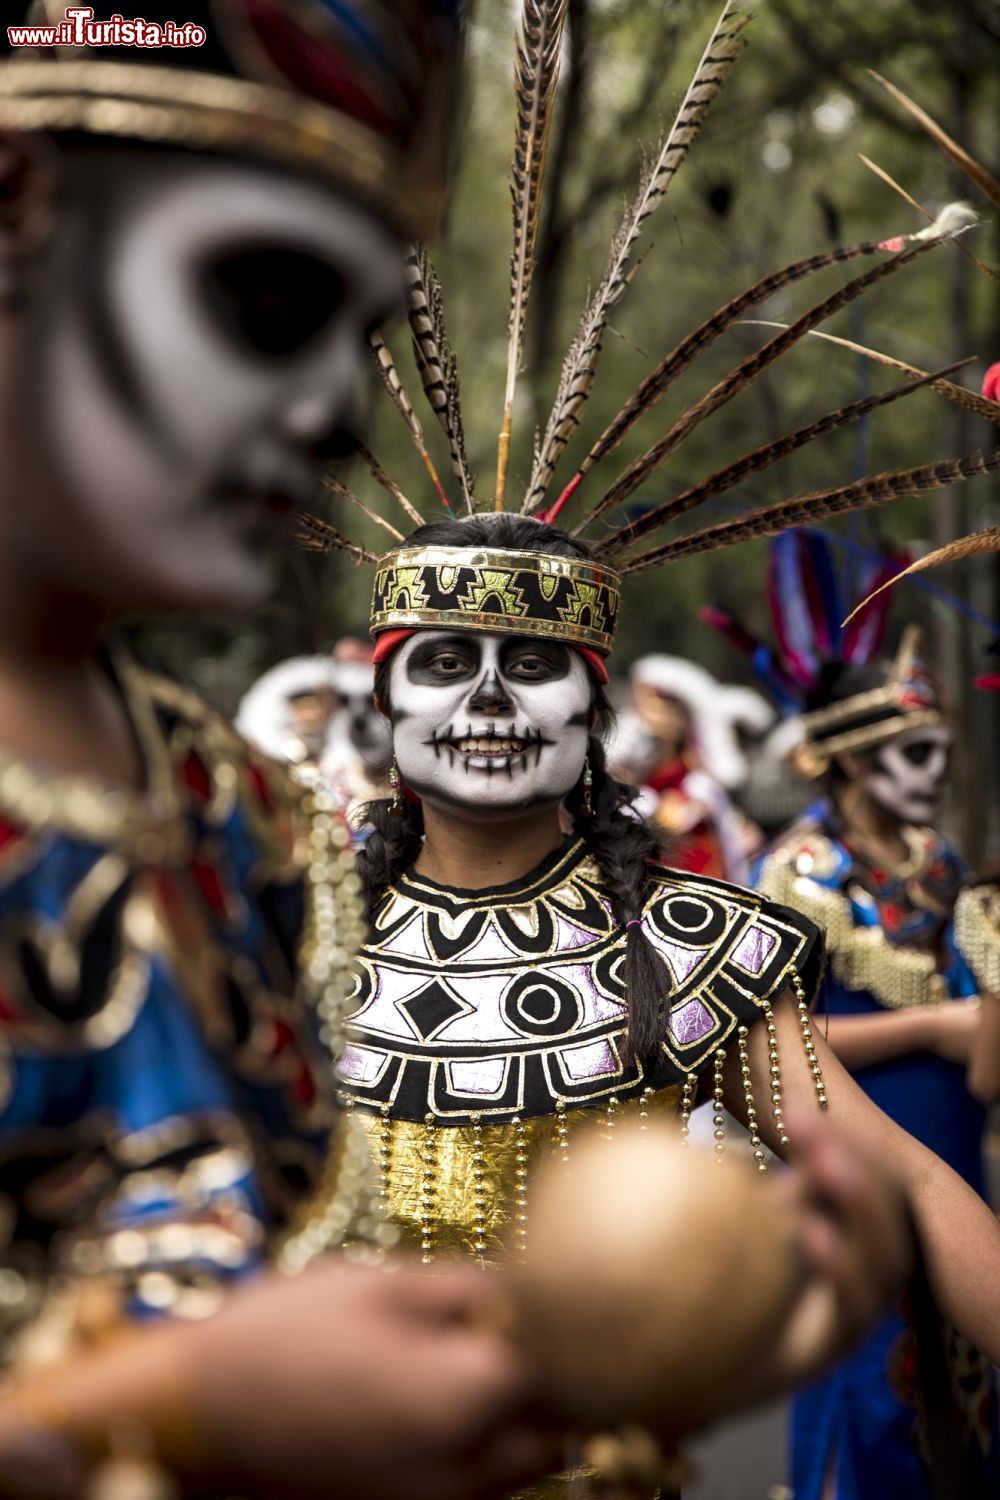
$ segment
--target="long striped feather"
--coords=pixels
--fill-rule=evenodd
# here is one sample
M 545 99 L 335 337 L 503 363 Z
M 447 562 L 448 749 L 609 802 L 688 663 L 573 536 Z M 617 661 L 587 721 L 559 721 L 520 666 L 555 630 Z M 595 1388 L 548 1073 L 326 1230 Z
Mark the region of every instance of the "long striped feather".
M 853 301 L 872 285 L 892 274 L 940 241 L 932 240 L 908 249 L 849 281 L 821 302 L 809 309 L 785 330 L 742 361 L 697 402 L 679 416 L 664 435 L 622 473 L 593 510 L 576 529 L 575 535 L 608 511 L 625 502 L 666 460 L 704 420 L 742 391 L 802 339 L 810 329 Z
M 966 151 L 925 111 L 900 89 L 873 70 L 868 70 L 871 77 L 917 121 L 927 134 L 984 193 L 995 205 L 1000 206 L 1000 182 Z
M 523 512 L 530 515 L 540 507 L 560 456 L 579 425 L 580 413 L 592 389 L 611 310 L 621 299 L 637 267 L 629 263 L 648 220 L 663 199 L 698 134 L 711 103 L 720 92 L 746 44 L 745 29 L 750 19 L 740 0 L 727 0 L 669 131 L 643 176 L 636 199 L 630 204 L 614 238 L 604 275 L 584 314 L 564 360 L 555 399 L 533 467 Z
M 934 216 L 917 201 L 883 168 L 862 153 L 858 153 L 860 160 L 864 166 L 900 196 L 917 212 L 932 224 Z M 1000 285 L 1000 275 L 973 253 L 960 239 L 956 242 L 961 253 L 996 284 Z
M 376 555 L 350 540 L 329 523 L 309 512 L 300 510 L 295 513 L 297 528 L 295 539 L 302 548 L 326 553 L 332 550 L 343 551 L 350 555 L 356 564 L 368 564 L 377 562 Z
M 1000 449 L 987 454 L 978 453 L 956 460 L 943 460 L 908 470 L 868 476 L 840 488 L 791 498 L 677 539 L 625 563 L 621 570 L 625 575 L 677 561 L 696 554 L 714 551 L 752 539 L 772 536 L 795 526 L 811 525 L 820 520 L 846 512 L 870 508 L 916 494 L 929 492 L 1000 469 Z
M 590 470 L 617 447 L 639 419 L 654 406 L 676 380 L 731 326 L 760 303 L 802 279 L 858 257 L 877 253 L 881 246 L 871 240 L 816 254 L 769 274 L 719 309 L 689 334 L 667 354 L 634 391 L 586 455 L 575 474 L 544 518 L 553 524 Z
M 678 495 L 654 508 L 605 540 L 597 549 L 599 553 L 618 552 L 631 547 L 649 535 L 713 498 L 725 493 L 750 476 L 761 472 L 820 437 L 858 420 L 863 416 L 908 395 L 973 362 L 973 357 L 953 364 L 887 391 L 848 403 L 793 432 L 742 456 Z
M 903 579 L 947 564 L 990 553 L 1000 552 L 1000 526 L 992 526 L 959 538 L 925 555 L 895 574 L 859 603 L 843 623 L 847 624 L 876 598 Z
M 503 417 L 498 444 L 496 510 L 503 511 L 514 395 L 525 335 L 527 305 L 533 273 L 544 169 L 568 0 L 523 0 L 521 33 L 518 40 L 515 73 L 516 119 L 515 149 L 512 167 L 513 243 L 508 330 L 508 350 Z
M 346 499 L 374 523 L 391 535 L 395 541 L 401 542 L 405 539 L 402 533 L 376 512 L 369 507 L 352 491 L 348 485 L 337 476 L 329 472 L 324 478 L 324 484 L 332 493 L 341 496 Z
M 370 335 L 369 342 L 374 361 L 382 383 L 394 405 L 401 415 L 429 475 L 440 500 L 446 508 L 451 508 L 435 467 L 427 449 L 421 424 L 399 376 L 395 362 L 381 334 L 376 331 Z M 415 524 L 422 524 L 423 518 L 414 511 Z
M 386 472 L 376 458 L 363 443 L 358 442 L 357 449 L 359 457 L 363 460 L 372 476 L 394 499 L 409 519 L 419 526 L 423 524 L 423 518 L 398 486 Z
M 419 245 L 411 248 L 405 263 L 405 279 L 409 316 L 415 357 L 426 397 L 448 440 L 453 470 L 460 483 L 468 513 L 473 511 L 473 481 L 466 455 L 464 431 L 461 412 L 457 363 L 446 329 L 440 281 L 424 247 Z
M 932 388 L 954 404 L 959 405 L 987 421 L 996 424 L 1000 423 L 1000 404 L 947 379 L 935 379 L 932 383 Z M 834 335 L 818 330 L 811 330 L 808 336 L 834 344 L 886 366 L 903 371 L 915 377 L 924 377 L 928 372 L 877 349 Z M 757 326 L 780 329 L 789 327 L 785 323 L 767 320 L 745 320 L 749 326 Z

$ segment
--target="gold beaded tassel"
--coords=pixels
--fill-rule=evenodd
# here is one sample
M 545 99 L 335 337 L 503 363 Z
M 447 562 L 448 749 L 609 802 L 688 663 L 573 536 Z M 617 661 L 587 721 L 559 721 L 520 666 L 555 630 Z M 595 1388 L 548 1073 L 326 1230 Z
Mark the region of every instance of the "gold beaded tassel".
M 723 1087 L 723 1074 L 726 1055 L 725 1049 L 721 1048 L 716 1051 L 714 1061 L 713 1118 L 716 1160 L 716 1165 L 721 1162 L 725 1149 L 725 1129 Z
M 747 1026 L 741 1024 L 738 1029 L 738 1049 L 742 1084 L 746 1109 L 746 1126 L 758 1172 L 765 1173 L 767 1169 L 765 1154 L 760 1138 L 752 1084 L 752 1079 L 749 1060 L 748 1038 L 749 1032 Z
M 434 1248 L 434 1208 L 436 1161 L 436 1128 L 434 1116 L 430 1113 L 425 1116 L 424 1140 L 422 1153 L 423 1165 L 422 1182 L 420 1200 L 421 1241 L 422 1263 L 427 1264 L 432 1263 Z
M 527 1196 L 528 1160 L 526 1131 L 520 1116 L 515 1116 L 513 1122 L 515 1133 L 515 1184 L 514 1203 L 515 1225 L 515 1248 L 518 1259 L 523 1260 L 526 1252 L 527 1236 Z
M 380 1218 L 384 1224 L 390 1218 L 390 1185 L 392 1158 L 392 1144 L 393 1124 L 388 1103 L 380 1106 L 380 1120 L 378 1146 L 378 1206 Z
M 764 1007 L 765 1021 L 768 1039 L 769 1067 L 772 1113 L 780 1145 L 786 1147 L 790 1145 L 783 1120 L 783 1101 L 777 1031 L 773 1009 L 769 1004 Z
M 685 1078 L 683 1087 L 680 1114 L 681 1142 L 684 1147 L 688 1147 L 690 1139 L 690 1123 L 697 1083 L 697 1079 L 695 1073 L 688 1073 Z
M 639 1122 L 639 1129 L 640 1133 L 647 1133 L 649 1112 L 648 1107 L 655 1091 L 651 1086 L 646 1086 L 643 1090 L 639 1102 L 638 1116 Z
M 606 1105 L 604 1127 L 604 1137 L 607 1142 L 614 1141 L 614 1130 L 619 1102 L 616 1096 L 612 1095 L 608 1100 Z
M 474 1237 L 473 1248 L 482 1265 L 486 1249 L 485 1175 L 483 1138 L 480 1114 L 474 1114 L 470 1117 L 472 1122 L 473 1142 L 472 1156 L 474 1187 Z
M 821 1068 L 813 1041 L 808 998 L 800 976 L 793 966 L 791 972 L 791 984 L 796 997 L 798 1017 L 805 1051 L 811 1073 L 819 1107 L 824 1110 L 829 1106 Z
M 560 1098 L 556 1098 L 556 1127 L 557 1143 L 561 1161 L 564 1165 L 568 1165 L 570 1160 L 569 1149 L 569 1128 L 566 1111 L 565 1101 Z

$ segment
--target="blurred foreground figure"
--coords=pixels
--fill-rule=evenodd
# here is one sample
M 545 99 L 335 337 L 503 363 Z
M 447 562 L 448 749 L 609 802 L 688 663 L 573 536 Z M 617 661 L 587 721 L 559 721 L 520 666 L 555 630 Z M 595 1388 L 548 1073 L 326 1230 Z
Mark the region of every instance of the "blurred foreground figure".
M 268 592 L 293 507 L 318 496 L 329 455 L 348 446 L 355 390 L 368 359 L 367 333 L 399 300 L 402 238 L 433 230 L 458 48 L 453 5 L 215 0 L 182 8 L 209 33 L 203 47 L 24 51 L 0 67 L 0 806 L 0 1013 L 5 1065 L 1 1111 L 4 1352 L 18 1379 L 0 1402 L 0 1491 L 37 1497 L 118 1494 L 138 1470 L 141 1494 L 167 1492 L 149 1466 L 158 1457 L 199 1488 L 273 1493 L 362 1495 L 458 1497 L 512 1487 L 539 1467 L 539 1440 L 518 1426 L 522 1372 L 502 1339 L 469 1324 L 490 1286 L 385 1277 L 344 1265 L 240 1294 L 217 1321 L 124 1335 L 126 1320 L 170 1311 L 187 1320 L 216 1307 L 223 1285 L 259 1268 L 318 1183 L 335 1118 L 328 1060 L 315 1032 L 334 1033 L 360 926 L 345 830 L 190 694 L 143 671 L 109 646 L 109 629 L 121 615 L 247 611 Z M 337 1145 L 348 1168 L 336 1207 L 345 1229 L 368 1203 L 357 1152 L 342 1132 Z M 60 20 L 62 4 L 5 7 L 4 22 Z M 146 20 L 174 18 L 174 7 L 142 2 Z
M 963 888 L 968 873 L 933 825 L 946 783 L 952 732 L 914 631 L 908 631 L 895 658 L 859 664 L 831 661 L 823 667 L 800 722 L 804 737 L 797 763 L 822 786 L 823 798 L 781 838 L 759 865 L 759 888 L 825 924 L 831 966 L 820 1003 L 829 1044 L 870 1099 L 962 1176 L 978 1194 L 985 1194 L 982 1147 L 987 1105 L 1000 1095 L 1000 1005 L 982 981 L 1000 965 L 1000 932 L 985 921 L 981 895 Z M 899 1494 L 919 1500 L 932 1494 L 925 1464 L 927 1429 L 910 1322 L 893 1315 L 843 1367 L 797 1400 L 794 1409 L 792 1477 L 796 1498 L 822 1500 L 832 1479 L 837 1500 Z M 970 1454 L 990 1494 L 1000 1482 L 996 1403 L 990 1364 L 963 1336 L 952 1332 L 949 1347 L 954 1392 L 963 1411 Z
M 744 884 L 749 880 L 749 857 L 759 848 L 761 837 L 728 796 L 745 780 L 749 766 L 738 737 L 741 729 L 761 734 L 773 720 L 773 712 L 757 692 L 720 683 L 707 670 L 682 658 L 657 653 L 636 660 L 629 674 L 629 708 L 621 718 L 608 753 L 611 770 L 621 779 L 644 788 L 639 808 L 669 838 L 667 861 L 675 867 Z

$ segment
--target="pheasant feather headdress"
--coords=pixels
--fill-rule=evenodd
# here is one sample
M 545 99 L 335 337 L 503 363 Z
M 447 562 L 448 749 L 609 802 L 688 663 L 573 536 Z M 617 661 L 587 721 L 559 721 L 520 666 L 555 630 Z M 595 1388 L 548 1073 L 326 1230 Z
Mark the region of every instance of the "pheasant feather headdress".
M 521 634 L 544 634 L 602 654 L 610 651 L 622 576 L 841 513 L 944 487 L 1000 467 L 1000 451 L 860 477 L 828 489 L 800 494 L 683 536 L 662 540 L 664 528 L 807 444 L 927 385 L 952 399 L 975 398 L 979 410 L 1000 421 L 1000 404 L 976 397 L 946 378 L 956 367 L 927 373 L 903 366 L 907 379 L 891 389 L 839 407 L 801 428 L 744 455 L 634 519 L 622 518 L 624 505 L 675 456 L 697 428 L 863 292 L 972 226 L 977 215 L 964 204 L 951 205 L 929 226 L 910 234 L 852 244 L 808 257 L 771 273 L 719 308 L 660 359 L 599 436 L 575 460 L 571 457 L 598 368 L 611 315 L 635 273 L 640 242 L 746 44 L 747 13 L 740 0 L 726 0 L 668 132 L 654 151 L 611 243 L 607 264 L 565 355 L 550 416 L 541 429 L 528 482 L 519 500 L 512 498 L 508 455 L 533 269 L 550 127 L 558 96 L 559 65 L 568 0 L 523 0 L 515 67 L 516 131 L 512 173 L 513 222 L 506 376 L 501 406 L 494 495 L 480 502 L 466 454 L 456 360 L 446 331 L 441 288 L 425 252 L 417 247 L 408 260 L 407 291 L 416 364 L 431 410 L 445 432 L 455 481 L 450 487 L 462 515 L 485 521 L 493 511 L 529 518 L 540 528 L 570 525 L 580 556 L 554 556 L 548 548 L 405 544 L 378 559 L 371 628 L 378 634 L 444 624 Z M 692 404 L 670 419 L 644 453 L 601 486 L 593 473 L 706 350 L 768 299 L 835 266 L 865 260 L 873 263 L 773 333 Z M 447 491 L 429 456 L 424 434 L 385 342 L 379 337 L 372 346 L 379 373 L 428 470 L 439 501 L 450 508 Z M 311 517 L 303 524 L 309 546 L 346 548 L 359 560 L 369 557 L 340 533 Z M 369 455 L 364 455 L 375 477 L 412 521 L 416 509 Z M 596 524 L 602 527 L 596 541 L 585 536 Z

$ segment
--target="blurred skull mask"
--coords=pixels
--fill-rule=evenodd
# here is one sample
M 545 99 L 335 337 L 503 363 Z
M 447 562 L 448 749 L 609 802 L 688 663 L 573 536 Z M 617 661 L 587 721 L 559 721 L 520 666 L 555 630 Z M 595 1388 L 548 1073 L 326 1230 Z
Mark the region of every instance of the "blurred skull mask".
M 336 680 L 340 709 L 345 718 L 347 739 L 365 768 L 372 773 L 387 769 L 391 756 L 391 736 L 387 721 L 377 709 L 373 700 L 374 670 L 370 663 L 349 662 L 336 664 Z
M 948 772 L 953 737 L 950 729 L 942 725 L 911 728 L 892 738 L 867 759 L 859 778 L 871 799 L 903 823 L 920 826 L 931 822 L 938 811 Z
M 46 245 L 31 274 L 25 308 L 0 353 L 0 478 L 6 494 L 24 497 L 2 520 L 4 545 L 27 565 L 121 609 L 242 609 L 257 602 L 273 582 L 275 543 L 295 508 L 318 498 L 324 462 L 343 446 L 366 353 L 366 332 L 397 302 L 400 280 L 398 246 L 374 215 L 319 184 L 268 168 L 190 153 L 102 147 L 56 152 L 67 182 Z

